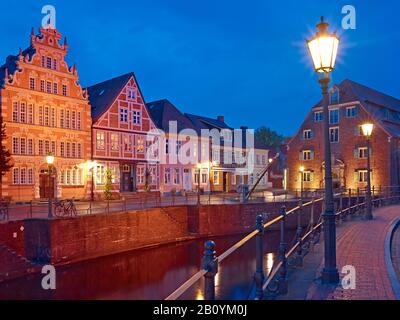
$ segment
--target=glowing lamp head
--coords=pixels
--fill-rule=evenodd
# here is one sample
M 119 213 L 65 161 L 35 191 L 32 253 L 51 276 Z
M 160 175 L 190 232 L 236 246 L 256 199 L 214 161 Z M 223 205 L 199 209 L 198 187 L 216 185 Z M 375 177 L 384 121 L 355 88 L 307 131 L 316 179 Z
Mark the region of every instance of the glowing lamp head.
M 47 154 L 46 159 L 47 164 L 48 164 L 50 165 L 54 163 L 54 159 L 55 159 L 53 155 L 48 155 Z
M 339 39 L 335 32 L 331 33 L 328 32 L 328 28 L 329 24 L 323 21 L 325 20 L 321 16 L 321 22 L 317 26 L 318 30 L 313 39 L 307 41 L 307 46 L 309 50 L 313 63 L 315 71 L 319 73 L 327 73 L 331 72 L 334 68 L 338 49 L 339 45 Z
M 373 127 L 374 125 L 371 123 L 366 123 L 362 125 L 361 124 L 362 130 L 362 132 L 365 137 L 370 137 L 372 135 Z
M 270 163 L 272 163 L 273 159 L 271 158 L 269 158 L 268 161 Z
M 300 172 L 304 172 L 305 169 L 304 166 L 300 166 L 299 169 Z
M 86 166 L 88 170 L 90 170 L 96 167 L 97 162 L 95 161 L 88 160 L 86 163 Z
M 201 169 L 202 168 L 202 164 L 201 163 L 197 163 L 197 169 Z

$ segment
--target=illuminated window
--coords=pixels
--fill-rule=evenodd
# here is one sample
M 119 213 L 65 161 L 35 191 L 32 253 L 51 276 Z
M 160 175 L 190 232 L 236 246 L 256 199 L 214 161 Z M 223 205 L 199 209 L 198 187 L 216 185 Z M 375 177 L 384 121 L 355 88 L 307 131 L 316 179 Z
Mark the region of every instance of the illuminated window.
M 137 172 L 136 170 L 137 178 L 137 183 L 140 185 L 144 184 L 145 180 L 145 170 L 144 166 L 137 166 Z
M 62 87 L 62 94 L 63 96 L 67 96 L 67 85 L 63 84 Z
M 55 108 L 51 108 L 51 127 L 55 127 L 56 125 L 56 113 Z
M 38 145 L 38 150 L 39 148 L 38 152 L 39 150 L 39 155 L 44 155 L 43 140 L 39 140 Z
M 13 118 L 13 122 L 18 122 L 19 118 L 18 102 L 13 102 L 13 108 L 12 112 Z
M 28 118 L 27 117 L 27 122 L 30 124 L 34 124 L 34 109 L 33 104 L 28 104 L 27 116 Z
M 27 184 L 33 184 L 34 182 L 34 170 L 31 168 L 30 167 L 27 171 Z
M 27 142 L 27 152 L 29 155 L 33 155 L 34 154 L 33 149 L 33 139 L 28 139 Z
M 27 179 L 26 172 L 26 168 L 21 168 L 20 173 L 20 184 L 26 184 L 27 180 L 26 177 Z
M 219 183 L 219 172 L 215 172 L 214 170 L 213 175 L 213 184 L 218 185 Z M 233 180 L 234 182 L 234 179 Z
M 116 151 L 120 150 L 119 149 L 119 135 L 115 133 L 111 133 L 110 139 L 111 141 L 111 150 Z
M 49 107 L 45 107 L 44 110 L 44 124 L 45 126 L 49 126 Z
M 26 104 L 25 102 L 21 102 L 20 105 L 20 122 L 25 123 L 26 121 Z
M 104 149 L 105 147 L 105 136 L 104 132 L 97 132 L 96 135 L 96 148 L 99 149 Z
M 144 138 L 141 136 L 137 136 L 137 152 L 140 153 L 144 153 Z
M 61 157 L 65 157 L 65 142 L 61 142 L 60 145 L 60 155 Z
M 175 168 L 174 173 L 174 184 L 180 184 L 180 179 L 181 181 L 180 176 L 181 172 L 179 168 Z
M 43 107 L 41 106 L 39 106 L 39 117 L 38 115 L 39 119 L 39 125 L 43 125 Z
M 313 160 L 314 158 L 314 152 L 311 150 L 304 150 L 299 154 L 301 155 L 300 158 L 302 160 Z
M 60 127 L 63 128 L 64 128 L 65 122 L 64 115 L 64 111 L 62 108 L 60 111 Z
M 170 184 L 171 182 L 171 172 L 170 168 L 165 168 L 164 173 L 164 183 L 166 184 Z
M 356 178 L 358 182 L 367 182 L 368 171 L 366 170 L 357 170 L 356 173 Z
M 20 154 L 21 154 L 25 155 L 26 153 L 26 140 L 25 138 L 21 138 L 20 141 Z
M 124 151 L 126 151 L 130 152 L 132 149 L 132 145 L 131 136 L 129 135 L 124 135 Z
M 314 172 L 306 170 L 308 171 L 303 171 L 302 174 L 302 178 L 304 182 L 309 182 L 313 181 L 313 173 Z
M 13 168 L 13 184 L 19 184 L 19 168 Z

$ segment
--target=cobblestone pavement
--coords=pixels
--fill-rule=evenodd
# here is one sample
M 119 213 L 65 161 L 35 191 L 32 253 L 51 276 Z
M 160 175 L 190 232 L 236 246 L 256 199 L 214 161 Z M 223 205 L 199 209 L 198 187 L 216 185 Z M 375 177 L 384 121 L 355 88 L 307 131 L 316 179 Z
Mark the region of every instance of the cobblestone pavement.
M 374 219 L 370 221 L 359 220 L 346 222 L 339 228 L 337 246 L 337 264 L 339 273 L 345 265 L 351 265 L 355 267 L 356 275 L 356 288 L 345 290 L 341 286 L 335 287 L 324 286 L 315 281 L 308 291 L 307 299 L 348 300 L 394 300 L 395 296 L 389 278 L 385 262 L 385 254 L 384 245 L 386 236 L 393 221 L 400 216 L 400 206 L 391 206 L 374 210 Z

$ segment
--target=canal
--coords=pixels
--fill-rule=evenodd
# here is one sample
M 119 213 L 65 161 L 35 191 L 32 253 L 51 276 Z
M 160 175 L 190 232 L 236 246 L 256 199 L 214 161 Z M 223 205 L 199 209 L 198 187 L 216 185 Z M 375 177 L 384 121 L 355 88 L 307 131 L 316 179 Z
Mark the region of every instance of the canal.
M 103 257 L 56 268 L 56 290 L 42 290 L 41 283 L 43 275 L 39 274 L 31 275 L 4 283 L 0 284 L 0 299 L 163 299 L 199 270 L 205 239 L 198 239 L 189 241 L 149 248 Z M 246 299 L 254 295 L 254 286 L 253 275 L 255 268 L 255 240 L 254 238 L 221 263 L 216 279 L 216 299 Z M 269 231 L 264 236 L 264 245 L 265 251 L 264 262 L 268 273 L 276 259 L 279 242 L 279 232 Z M 216 243 L 217 254 L 221 253 L 243 237 L 244 234 L 212 238 Z M 203 280 L 200 280 L 180 298 L 182 299 L 203 299 Z M 288 233 L 287 242 L 291 243 L 294 233 Z

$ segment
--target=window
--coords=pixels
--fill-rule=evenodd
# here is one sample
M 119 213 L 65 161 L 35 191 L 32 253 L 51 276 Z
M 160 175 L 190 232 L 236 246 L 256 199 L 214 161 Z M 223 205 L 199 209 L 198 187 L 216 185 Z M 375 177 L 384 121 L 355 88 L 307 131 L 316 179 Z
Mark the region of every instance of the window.
M 76 158 L 76 143 L 72 142 L 74 143 L 71 143 L 71 156 L 72 158 Z
M 215 172 L 214 170 L 213 175 L 213 183 L 214 185 L 218 185 L 219 183 L 219 172 Z
M 145 170 L 144 166 L 140 165 L 141 166 L 137 166 L 136 175 L 137 173 L 137 183 L 141 185 L 143 185 L 145 181 Z
M 348 118 L 352 118 L 356 116 L 357 114 L 357 107 L 353 106 L 354 107 L 347 107 L 346 110 L 346 117 Z
M 104 165 L 100 164 L 98 164 L 96 170 L 96 183 L 99 184 L 104 184 L 105 170 L 105 169 Z
M 39 113 L 38 111 L 39 115 L 39 125 L 43 125 L 43 107 L 41 106 L 39 106 Z
M 80 143 L 77 143 L 77 158 L 82 158 L 82 147 Z
M 96 135 L 96 148 L 99 149 L 104 149 L 105 147 L 105 136 L 104 132 L 97 132 Z
M 13 112 L 12 110 L 13 114 L 12 112 L 13 116 L 13 122 L 18 122 L 19 118 L 18 102 L 13 102 Z
M 64 111 L 62 108 L 60 111 L 60 127 L 63 128 L 64 128 L 65 121 L 64 116 Z
M 26 123 L 26 104 L 25 102 L 21 102 L 20 105 L 20 122 L 22 123 Z
M 144 151 L 144 138 L 141 136 L 137 136 L 137 152 L 140 153 L 144 153 L 145 149 Z
M 48 69 L 52 69 L 52 61 L 51 57 L 47 57 L 46 60 L 46 66 Z
M 44 124 L 45 126 L 49 126 L 49 107 L 45 107 L 44 110 Z
M 58 84 L 57 83 L 53 83 L 53 92 L 54 94 L 58 94 Z
M 80 111 L 78 111 L 77 114 L 77 129 L 80 130 L 82 129 L 82 118 L 81 114 L 82 115 Z
M 46 60 L 45 56 L 42 56 L 41 59 L 41 66 L 44 67 L 45 67 L 45 58 Z
M 19 154 L 19 138 L 15 137 L 13 137 L 13 154 Z
M 314 122 L 319 122 L 323 121 L 323 112 L 321 111 L 317 111 L 315 112 L 314 113 Z
M 40 80 L 40 90 L 41 92 L 45 92 L 45 81 L 44 80 Z
M 20 141 L 20 154 L 21 154 L 25 155 L 26 153 L 26 138 L 21 138 Z
M 65 128 L 70 128 L 70 111 L 68 110 L 66 110 L 65 121 Z
M 76 129 L 76 111 L 72 111 L 71 114 L 71 127 L 72 129 Z
M 30 78 L 29 81 L 29 86 L 30 90 L 35 90 L 35 80 L 34 78 Z
M 127 123 L 128 121 L 128 109 L 126 108 L 120 108 L 120 122 L 123 123 Z
M 182 145 L 182 141 L 176 141 L 176 155 L 179 155 Z
M 335 143 L 339 142 L 339 127 L 332 127 L 334 128 L 329 128 L 330 141 L 331 143 Z
M 19 184 L 19 168 L 13 168 L 13 184 Z
M 164 173 L 164 183 L 166 184 L 170 184 L 171 182 L 171 175 L 170 168 L 165 168 Z
M 207 184 L 208 180 L 208 176 L 207 172 L 204 172 L 203 170 L 201 178 L 201 183 L 203 184 Z
M 174 184 L 180 184 L 180 170 L 179 168 L 175 168 L 174 173 Z
M 132 150 L 132 143 L 131 136 L 129 135 L 124 135 L 124 151 L 126 151 L 131 152 Z
M 51 92 L 52 94 L 52 83 L 48 81 L 46 83 L 46 92 L 50 94 Z
M 196 185 L 199 183 L 199 171 L 197 170 L 194 174 L 194 181 Z
M 265 165 L 266 163 L 266 156 L 264 155 L 262 155 L 262 164 Z
M 358 158 L 362 159 L 367 158 L 368 154 L 368 148 L 366 147 L 358 147 L 356 150 L 356 158 Z
M 222 136 L 224 141 L 232 141 L 232 131 L 227 129 L 223 129 L 222 131 L 221 129 Z
M 71 182 L 71 175 L 70 170 L 66 170 L 66 177 L 65 181 L 66 179 L 65 183 L 67 184 L 70 184 Z
M 128 88 L 127 91 L 127 99 L 130 100 L 135 100 L 136 98 L 136 94 L 135 89 L 131 88 Z
M 313 160 L 314 158 L 314 152 L 311 150 L 304 150 L 300 153 L 301 155 L 300 159 L 303 160 Z
M 157 181 L 156 176 L 157 176 L 156 172 L 156 168 L 155 166 L 151 166 L 150 165 L 149 170 L 150 176 L 149 174 L 150 180 L 150 184 L 156 184 Z
M 61 142 L 60 145 L 60 155 L 61 157 L 65 157 L 65 142 Z
M 312 138 L 312 131 L 310 129 L 307 129 L 303 130 L 303 138 L 304 140 L 308 140 Z
M 67 85 L 63 84 L 62 87 L 62 94 L 63 96 L 67 96 Z
M 20 173 L 20 184 L 26 184 L 26 180 L 27 182 L 26 177 L 27 179 L 26 174 L 26 168 L 21 168 Z
M 44 155 L 43 140 L 39 140 L 38 147 L 39 155 Z
M 165 153 L 168 154 L 169 154 L 169 139 L 166 139 L 165 142 Z
M 34 154 L 33 149 L 33 138 L 32 140 L 31 138 L 27 140 L 27 153 L 28 155 L 32 155 Z
M 111 133 L 111 137 L 110 135 L 111 141 L 111 150 L 116 151 L 120 150 L 119 149 L 119 135 L 115 133 Z
M 67 142 L 66 145 L 66 156 L 68 159 L 71 155 L 71 146 L 70 142 Z
M 337 90 L 330 92 L 330 104 L 338 104 L 339 102 L 339 91 Z
M 27 117 L 27 122 L 30 124 L 34 124 L 34 109 L 33 104 L 28 104 Z
M 50 152 L 50 143 L 47 139 L 44 143 L 46 144 L 44 144 L 45 146 L 45 153 L 47 156 Z
M 51 108 L 51 127 L 56 127 L 56 113 L 55 108 Z
M 302 174 L 302 180 L 305 182 L 309 182 L 313 181 L 313 172 L 311 171 L 303 171 Z
M 339 109 L 332 109 L 334 110 L 329 110 L 329 123 L 331 124 L 335 124 L 339 123 Z
M 32 168 L 29 168 L 27 172 L 27 184 L 33 184 L 34 182 L 34 173 Z
M 141 111 L 135 110 L 133 112 L 133 124 L 141 124 Z
M 367 170 L 357 170 L 356 173 L 356 181 L 359 182 L 367 182 L 367 178 L 368 172 Z
M 53 69 L 56 70 L 57 68 L 57 60 L 55 59 L 53 59 Z

